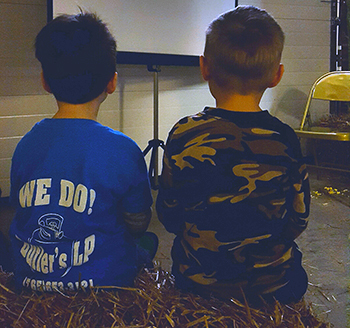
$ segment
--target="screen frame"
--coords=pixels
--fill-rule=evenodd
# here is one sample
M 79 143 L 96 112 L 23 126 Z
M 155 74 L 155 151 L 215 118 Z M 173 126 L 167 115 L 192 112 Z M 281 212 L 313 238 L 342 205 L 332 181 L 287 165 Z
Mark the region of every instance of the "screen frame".
M 117 56 L 117 64 L 142 65 L 146 65 L 150 67 L 157 65 L 168 66 L 190 66 L 199 67 L 199 56 L 193 55 L 184 55 L 170 54 L 137 52 L 123 51 L 118 51 Z M 53 18 L 53 0 L 47 0 L 47 22 L 50 22 Z M 235 7 L 239 6 L 238 5 L 238 0 L 235 0 Z
M 199 66 L 199 56 L 191 55 L 177 55 L 173 54 L 151 53 L 137 52 L 121 51 L 117 51 L 117 64 L 140 65 L 146 65 L 150 67 L 157 65 L 168 66 Z M 53 0 L 47 0 L 47 22 L 53 20 Z

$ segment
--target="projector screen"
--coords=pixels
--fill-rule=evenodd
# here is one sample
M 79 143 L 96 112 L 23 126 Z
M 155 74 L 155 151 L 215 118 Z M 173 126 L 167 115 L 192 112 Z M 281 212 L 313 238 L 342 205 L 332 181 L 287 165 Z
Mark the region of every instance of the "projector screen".
M 211 21 L 224 12 L 234 7 L 234 0 L 53 0 L 52 7 L 53 17 L 63 13 L 72 14 L 79 13 L 79 6 L 84 10 L 97 13 L 102 20 L 106 22 L 116 39 L 119 52 L 166 55 L 187 56 L 200 56 L 203 52 L 205 37 L 205 31 Z

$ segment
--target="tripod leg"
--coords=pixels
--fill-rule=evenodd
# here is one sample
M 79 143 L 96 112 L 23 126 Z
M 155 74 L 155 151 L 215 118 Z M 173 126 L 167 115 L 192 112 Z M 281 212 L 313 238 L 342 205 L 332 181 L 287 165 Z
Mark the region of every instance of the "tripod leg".
M 149 169 L 149 173 L 148 171 L 151 188 L 157 191 L 159 183 L 158 182 L 159 178 L 158 173 L 158 147 L 160 147 L 164 150 L 165 149 L 164 142 L 158 139 L 154 139 L 150 141 L 147 147 L 143 152 L 144 156 L 151 150 L 152 150 L 151 155 Z

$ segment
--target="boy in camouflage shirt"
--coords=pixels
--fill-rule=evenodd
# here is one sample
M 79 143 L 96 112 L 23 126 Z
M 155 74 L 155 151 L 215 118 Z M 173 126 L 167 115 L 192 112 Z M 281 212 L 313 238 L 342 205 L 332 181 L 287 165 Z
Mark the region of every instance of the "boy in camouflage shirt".
M 310 203 L 308 178 L 297 137 L 291 128 L 259 107 L 260 100 L 265 90 L 276 86 L 282 77 L 284 69 L 280 62 L 284 41 L 283 31 L 273 18 L 265 11 L 251 6 L 240 6 L 213 21 L 207 31 L 204 55 L 200 59 L 201 71 L 216 102 L 216 108 L 206 108 L 198 114 L 181 119 L 171 130 L 167 141 L 157 205 L 159 218 L 169 232 L 176 234 L 172 250 L 173 271 L 177 287 L 207 296 L 213 296 L 223 299 L 235 298 L 243 301 L 244 297 L 254 303 L 264 300 L 271 301 L 275 298 L 284 303 L 299 301 L 307 290 L 307 276 L 301 264 L 301 253 L 294 241 L 306 227 Z

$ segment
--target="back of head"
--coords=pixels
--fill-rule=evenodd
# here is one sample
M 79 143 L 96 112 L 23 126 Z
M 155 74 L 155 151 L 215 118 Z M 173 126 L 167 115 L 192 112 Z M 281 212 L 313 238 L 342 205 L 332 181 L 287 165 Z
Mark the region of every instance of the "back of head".
M 283 48 L 284 40 L 284 35 L 282 29 L 272 17 L 264 10 L 251 6 L 238 6 L 234 10 L 224 13 L 211 23 L 206 34 L 206 42 L 204 54 L 210 65 L 210 74 L 218 86 L 232 92 L 243 94 L 248 94 L 254 92 L 262 92 L 269 86 L 279 65 Z
M 116 42 L 106 26 L 95 14 L 87 13 L 81 13 L 77 15 L 62 15 L 57 17 L 47 24 L 37 35 L 35 45 L 37 58 L 41 63 L 44 77 L 52 92 L 58 101 L 74 104 L 80 104 L 88 102 L 99 96 L 104 90 L 116 71 Z

